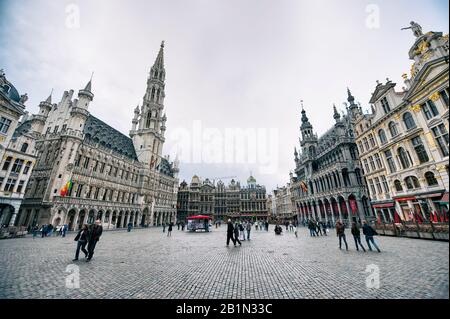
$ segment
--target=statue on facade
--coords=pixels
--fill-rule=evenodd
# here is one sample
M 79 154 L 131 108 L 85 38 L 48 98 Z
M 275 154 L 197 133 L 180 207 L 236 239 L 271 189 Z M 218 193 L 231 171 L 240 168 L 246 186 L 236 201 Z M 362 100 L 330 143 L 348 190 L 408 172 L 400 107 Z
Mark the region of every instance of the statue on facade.
M 414 32 L 413 33 L 417 38 L 423 35 L 422 28 L 419 24 L 413 21 L 411 21 L 410 24 L 412 26 L 403 28 L 400 30 L 405 30 L 410 29 Z

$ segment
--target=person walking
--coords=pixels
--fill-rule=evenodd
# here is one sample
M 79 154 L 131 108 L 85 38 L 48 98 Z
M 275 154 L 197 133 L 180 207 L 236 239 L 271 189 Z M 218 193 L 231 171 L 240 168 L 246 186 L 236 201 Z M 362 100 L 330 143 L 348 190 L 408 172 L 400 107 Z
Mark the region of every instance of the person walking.
M 236 245 L 236 240 L 234 238 L 234 226 L 230 219 L 228 219 L 227 228 L 227 239 L 226 244 L 228 248 L 230 240 L 230 238 L 233 243 L 235 247 Z
M 133 226 L 131 222 L 129 223 L 128 223 L 127 227 L 127 231 L 130 232 L 131 232 L 132 226 Z
M 72 261 L 77 261 L 79 258 L 79 256 L 80 248 L 84 254 L 86 259 L 88 256 L 88 252 L 85 248 L 87 244 L 88 240 L 89 231 L 88 230 L 88 225 L 84 224 L 74 239 L 74 241 L 77 241 L 77 246 L 76 250 L 75 257 Z
M 96 224 L 92 225 L 89 229 L 88 244 L 88 257 L 86 261 L 88 262 L 92 259 L 96 245 L 102 235 L 103 229 L 101 225 L 101 220 L 97 219 L 95 223 Z
M 381 251 L 377 245 L 374 240 L 374 236 L 379 234 L 369 225 L 368 224 L 366 220 L 364 220 L 363 223 L 363 233 L 365 236 L 368 247 L 371 252 L 372 250 L 372 248 L 370 243 L 372 243 L 379 253 L 381 252 Z
M 316 235 L 319 236 L 319 232 L 321 236 L 323 235 L 319 221 L 315 221 L 315 227 Z
M 267 220 L 265 223 L 265 227 L 267 232 L 269 231 L 269 223 Z
M 246 228 L 247 234 L 247 239 L 250 240 L 250 234 L 252 226 L 250 222 L 247 222 Z
M 364 247 L 361 242 L 360 230 L 355 222 L 352 222 L 351 232 L 353 236 L 355 243 L 357 252 L 358 250 L 359 252 L 359 247 L 360 245 L 362 249 L 365 253 L 366 251 Z
M 346 248 L 347 252 L 348 250 L 348 245 L 346 240 L 345 231 L 345 226 L 340 220 L 336 222 L 336 231 L 337 235 L 339 238 L 339 249 L 342 249 L 342 240 L 344 241 Z
M 171 237 L 172 230 L 173 226 L 172 222 L 171 222 L 168 227 L 168 232 L 167 236 L 170 237 Z
M 239 222 L 238 226 L 241 239 L 244 241 L 245 241 L 245 230 L 244 226 L 242 222 Z
M 164 221 L 162 225 L 163 227 L 163 233 L 165 233 L 165 231 L 166 225 Z
M 177 230 L 180 230 L 180 222 L 177 222 L 177 228 L 178 226 Z
M 181 223 L 182 231 L 184 231 L 185 226 L 184 222 Z
M 234 229 L 234 233 L 235 245 L 236 247 L 236 242 L 238 242 L 240 246 L 242 245 L 241 241 L 239 239 L 240 230 L 239 229 L 239 224 L 236 222 Z
M 324 236 L 327 236 L 327 226 L 325 222 L 323 222 L 321 223 L 322 229 L 322 233 L 323 231 Z
M 38 225 L 35 225 L 32 230 L 33 238 L 34 239 L 36 237 L 39 230 L 39 229 Z

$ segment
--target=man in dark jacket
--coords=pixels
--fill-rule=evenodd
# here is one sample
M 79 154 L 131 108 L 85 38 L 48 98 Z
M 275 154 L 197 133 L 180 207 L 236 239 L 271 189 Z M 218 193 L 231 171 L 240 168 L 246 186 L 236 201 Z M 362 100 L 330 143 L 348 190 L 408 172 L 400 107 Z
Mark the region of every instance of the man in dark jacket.
M 234 238 L 234 227 L 232 221 L 231 223 L 231 219 L 228 220 L 227 229 L 227 246 L 229 246 L 230 239 L 231 239 L 234 245 L 235 247 L 236 245 L 236 240 Z
M 86 261 L 88 262 L 92 259 L 96 245 L 100 238 L 102 234 L 103 229 L 101 225 L 101 220 L 96 220 L 95 224 L 90 226 L 89 232 L 88 249 L 88 257 Z
M 342 240 L 344 241 L 346 248 L 347 251 L 348 249 L 348 245 L 346 240 L 345 231 L 345 226 L 339 219 L 336 224 L 336 231 L 337 235 L 339 238 L 339 248 L 342 249 Z
M 359 230 L 358 226 L 354 221 L 352 224 L 351 232 L 353 236 L 355 243 L 357 251 L 359 251 L 359 246 L 361 246 L 361 247 L 364 252 L 366 251 L 364 247 L 361 242 L 360 230 Z
M 365 235 L 367 244 L 368 244 L 369 250 L 372 251 L 371 242 L 377 250 L 379 252 L 381 252 L 379 248 L 375 242 L 373 237 L 374 235 L 378 235 L 376 231 L 369 225 L 368 225 L 367 221 L 364 220 L 363 223 L 363 234 Z

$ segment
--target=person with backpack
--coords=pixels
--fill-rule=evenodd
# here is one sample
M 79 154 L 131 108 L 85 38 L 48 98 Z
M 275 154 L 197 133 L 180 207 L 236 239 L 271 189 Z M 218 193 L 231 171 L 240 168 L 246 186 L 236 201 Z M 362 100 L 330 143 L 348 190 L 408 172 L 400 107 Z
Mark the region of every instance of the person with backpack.
M 366 241 L 368 245 L 370 251 L 372 251 L 372 248 L 370 243 L 372 243 L 379 253 L 381 252 L 381 251 L 377 245 L 374 240 L 374 236 L 379 234 L 369 225 L 368 224 L 366 220 L 364 220 L 363 223 L 363 234 L 365 235 Z
M 360 245 L 362 249 L 365 253 L 366 251 L 364 247 L 361 242 L 360 230 L 355 222 L 353 222 L 352 225 L 351 232 L 353 236 L 355 243 L 357 251 L 359 251 L 359 247 Z

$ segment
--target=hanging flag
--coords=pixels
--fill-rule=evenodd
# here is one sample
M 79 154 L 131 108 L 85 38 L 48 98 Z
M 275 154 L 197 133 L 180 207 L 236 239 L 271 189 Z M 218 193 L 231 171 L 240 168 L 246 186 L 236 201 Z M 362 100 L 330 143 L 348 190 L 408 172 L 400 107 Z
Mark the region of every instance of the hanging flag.
M 301 181 L 300 185 L 303 191 L 306 193 L 308 192 L 308 189 L 306 183 L 303 181 Z
M 60 195 L 63 197 L 64 197 L 69 193 L 72 188 L 73 183 L 72 182 L 70 179 L 63 187 L 60 191 Z

